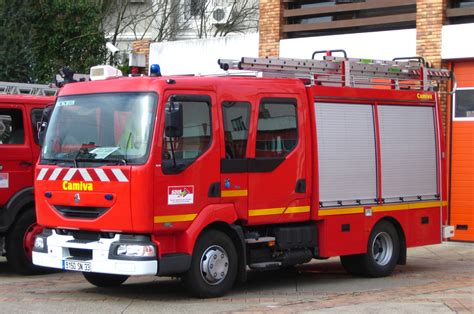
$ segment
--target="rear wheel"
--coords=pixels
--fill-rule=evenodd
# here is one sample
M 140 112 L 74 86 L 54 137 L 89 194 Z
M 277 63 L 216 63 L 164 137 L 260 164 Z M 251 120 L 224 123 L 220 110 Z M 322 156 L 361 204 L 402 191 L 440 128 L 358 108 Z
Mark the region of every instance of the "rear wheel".
M 238 259 L 236 249 L 231 239 L 225 233 L 214 230 L 210 230 L 203 233 L 197 240 L 192 258 L 191 266 L 188 272 L 183 275 L 183 282 L 191 293 L 198 297 L 205 298 L 223 296 L 233 285 L 237 277 Z
M 129 277 L 130 276 L 124 275 L 116 275 L 108 274 L 83 272 L 83 275 L 88 282 L 98 287 L 115 287 L 119 286 L 125 282 Z
M 370 235 L 367 247 L 367 253 L 358 255 L 342 256 L 340 257 L 342 265 L 347 272 L 355 276 L 382 277 L 390 275 L 394 270 L 398 260 L 400 245 L 398 234 L 394 226 L 387 221 L 381 221 L 375 225 Z
M 382 277 L 390 275 L 395 268 L 398 260 L 399 252 L 399 240 L 397 232 L 394 226 L 387 221 L 380 221 L 373 229 L 370 235 L 366 254 L 362 255 L 362 263 L 364 267 L 364 274 L 369 277 Z
M 34 208 L 29 208 L 21 214 L 10 230 L 6 238 L 6 254 L 8 262 L 15 272 L 22 274 L 32 274 L 39 271 L 40 268 L 32 264 L 32 251 L 36 235 L 42 232 L 43 228 L 36 223 L 36 216 Z

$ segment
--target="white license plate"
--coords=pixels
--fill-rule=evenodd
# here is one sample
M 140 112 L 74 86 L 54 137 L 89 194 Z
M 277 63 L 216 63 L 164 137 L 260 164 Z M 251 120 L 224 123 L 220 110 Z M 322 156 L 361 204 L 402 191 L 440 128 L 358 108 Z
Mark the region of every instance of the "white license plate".
M 91 270 L 91 264 L 90 262 L 86 262 L 69 260 L 64 260 L 63 263 L 63 269 L 68 270 L 86 272 L 90 272 Z

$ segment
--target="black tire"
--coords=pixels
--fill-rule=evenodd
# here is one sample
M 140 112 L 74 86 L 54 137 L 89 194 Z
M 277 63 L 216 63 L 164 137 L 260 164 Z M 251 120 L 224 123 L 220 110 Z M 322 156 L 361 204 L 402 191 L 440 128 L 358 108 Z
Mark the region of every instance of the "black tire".
M 98 287 L 103 287 L 107 288 L 120 286 L 122 284 L 130 277 L 126 275 L 119 275 L 107 274 L 97 273 L 83 272 L 83 275 L 88 282 Z
M 17 273 L 27 275 L 38 273 L 42 268 L 34 265 L 32 262 L 32 249 L 35 235 L 41 232 L 43 230 L 36 223 L 36 214 L 34 208 L 29 208 L 23 212 L 13 224 L 6 237 L 6 245 L 5 247 L 7 260 L 11 268 Z
M 395 268 L 399 257 L 400 245 L 398 234 L 393 224 L 387 221 L 381 221 L 375 225 L 370 235 L 367 248 L 367 253 L 362 255 L 362 263 L 365 277 L 384 277 L 390 275 Z
M 231 239 L 223 232 L 214 230 L 210 230 L 204 232 L 198 239 L 195 246 L 193 254 L 190 268 L 182 277 L 183 282 L 190 293 L 200 298 L 205 298 L 218 297 L 223 295 L 232 288 L 236 280 L 238 267 L 238 259 L 236 249 Z M 213 274 L 209 270 L 213 268 L 219 270 L 219 275 L 217 272 Z

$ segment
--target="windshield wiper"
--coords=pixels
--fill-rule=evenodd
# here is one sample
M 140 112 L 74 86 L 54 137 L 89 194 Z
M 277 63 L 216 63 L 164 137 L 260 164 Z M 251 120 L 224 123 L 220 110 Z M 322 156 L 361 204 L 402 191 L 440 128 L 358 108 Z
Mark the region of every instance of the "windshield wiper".
M 77 168 L 78 168 L 77 163 L 75 159 L 70 159 L 52 158 L 44 158 L 41 160 L 45 161 L 49 161 L 55 164 L 59 163 L 57 162 L 73 163 L 74 167 Z
M 73 160 L 77 162 L 82 162 L 101 163 L 122 163 L 123 165 L 127 165 L 127 161 L 124 159 L 93 159 L 81 158 L 77 158 Z

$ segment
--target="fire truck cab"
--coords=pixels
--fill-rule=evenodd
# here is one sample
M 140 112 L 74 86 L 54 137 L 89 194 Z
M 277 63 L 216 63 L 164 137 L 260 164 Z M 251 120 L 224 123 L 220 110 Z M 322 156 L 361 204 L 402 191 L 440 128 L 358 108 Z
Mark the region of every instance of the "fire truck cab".
M 397 264 L 405 264 L 408 247 L 441 243 L 446 206 L 445 161 L 442 126 L 437 94 L 418 81 L 403 89 L 391 76 L 387 87 L 368 82 L 348 85 L 340 66 L 350 59 L 335 62 L 327 59 L 317 64 L 327 68 L 305 78 L 245 77 L 122 77 L 67 85 L 61 89 L 47 132 L 36 174 L 35 194 L 39 224 L 46 229 L 35 240 L 33 260 L 36 265 L 82 272 L 87 280 L 97 286 L 119 286 L 131 275 L 180 276 L 191 292 L 201 298 L 223 295 L 238 280 L 245 280 L 247 267 L 261 269 L 284 267 L 339 255 L 344 268 L 352 274 L 377 277 L 390 275 Z M 261 71 L 268 60 L 275 64 L 283 59 L 253 60 L 249 68 Z M 407 68 L 404 62 L 392 62 L 387 67 Z M 229 68 L 234 64 L 221 61 L 221 66 Z M 245 68 L 243 59 L 236 67 Z
M 35 235 L 43 231 L 36 223 L 35 205 L 33 188 L 34 176 L 34 166 L 39 156 L 40 148 L 38 144 L 37 129 L 42 119 L 44 108 L 55 102 L 55 97 L 44 95 L 40 90 L 45 86 L 26 84 L 0 82 L 0 123 L 0 255 L 6 255 L 10 267 L 18 273 L 27 274 L 34 272 L 36 268 L 32 263 L 32 251 Z M 54 95 L 55 89 L 47 88 L 50 93 Z

